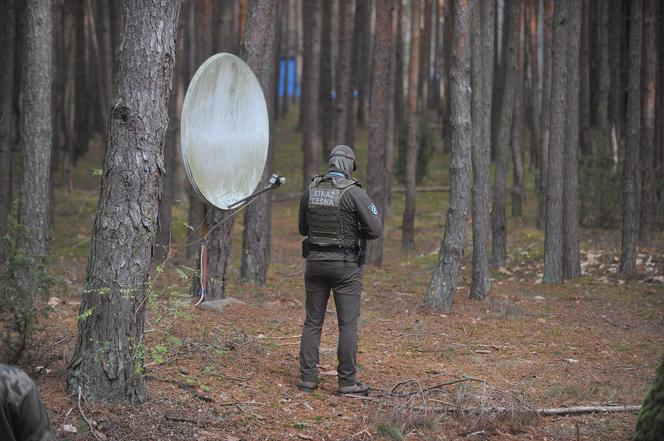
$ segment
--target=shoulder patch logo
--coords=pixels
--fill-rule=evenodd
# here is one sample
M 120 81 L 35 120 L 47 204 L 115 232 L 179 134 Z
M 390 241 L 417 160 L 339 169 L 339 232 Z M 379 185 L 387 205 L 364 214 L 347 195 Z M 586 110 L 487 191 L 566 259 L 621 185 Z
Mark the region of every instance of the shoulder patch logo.
M 374 203 L 371 203 L 369 207 L 369 208 L 373 215 L 377 215 L 378 213 L 377 207 L 376 207 Z

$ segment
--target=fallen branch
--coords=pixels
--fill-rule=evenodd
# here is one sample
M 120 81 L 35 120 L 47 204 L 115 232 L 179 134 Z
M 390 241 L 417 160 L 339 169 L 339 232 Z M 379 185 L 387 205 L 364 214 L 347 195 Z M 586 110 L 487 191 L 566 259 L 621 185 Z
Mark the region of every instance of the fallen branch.
M 217 403 L 217 405 L 222 406 L 251 405 L 266 405 L 266 403 L 265 403 L 254 401 L 242 402 L 236 401 L 234 402 L 229 402 Z
M 96 440 L 101 441 L 105 440 L 105 436 L 103 437 L 98 434 L 89 420 L 84 413 L 81 404 L 82 393 L 80 385 L 78 388 L 78 408 L 80 413 L 82 417 L 89 427 L 90 431 Z

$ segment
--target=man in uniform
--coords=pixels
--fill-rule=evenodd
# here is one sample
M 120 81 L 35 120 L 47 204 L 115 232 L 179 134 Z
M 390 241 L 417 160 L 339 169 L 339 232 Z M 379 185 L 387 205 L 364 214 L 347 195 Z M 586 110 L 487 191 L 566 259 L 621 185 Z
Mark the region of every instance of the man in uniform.
M 18 368 L 0 364 L 0 441 L 54 441 L 55 437 L 50 427 L 50 421 L 38 392 L 33 382 L 25 372 Z
M 360 310 L 362 286 L 362 268 L 366 240 L 379 238 L 382 230 L 382 225 L 375 205 L 361 186 L 350 174 L 356 169 L 354 151 L 346 145 L 338 145 L 330 153 L 328 174 L 315 177 L 302 195 L 299 213 L 299 233 L 307 237 L 303 243 L 303 257 L 307 258 L 305 274 L 306 304 L 306 316 L 303 327 L 299 359 L 300 369 L 300 390 L 310 391 L 317 388 L 320 338 L 329 296 L 332 290 L 337 311 L 339 331 L 338 351 L 338 371 L 339 394 L 366 394 L 370 390 L 368 386 L 356 380 L 357 332 L 357 323 Z

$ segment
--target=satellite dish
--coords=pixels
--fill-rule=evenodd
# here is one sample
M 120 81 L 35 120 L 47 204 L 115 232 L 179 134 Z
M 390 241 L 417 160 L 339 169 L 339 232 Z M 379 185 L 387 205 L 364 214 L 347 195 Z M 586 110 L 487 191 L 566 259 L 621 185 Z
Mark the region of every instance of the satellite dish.
M 181 150 L 183 162 L 191 185 L 200 198 L 223 210 L 229 210 L 233 204 L 251 195 L 260 181 L 267 157 L 269 140 L 269 122 L 266 102 L 260 84 L 249 66 L 239 58 L 229 53 L 220 53 L 209 58 L 198 68 L 189 85 L 184 101 L 181 118 Z

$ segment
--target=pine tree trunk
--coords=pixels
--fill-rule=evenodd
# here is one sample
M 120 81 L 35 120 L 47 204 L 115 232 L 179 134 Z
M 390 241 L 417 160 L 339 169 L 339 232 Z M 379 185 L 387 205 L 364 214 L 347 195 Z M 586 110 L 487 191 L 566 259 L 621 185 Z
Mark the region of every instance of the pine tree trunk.
M 644 41 L 643 58 L 642 110 L 640 163 L 641 167 L 641 190 L 639 236 L 639 243 L 643 246 L 649 246 L 652 240 L 652 232 L 655 216 L 656 200 L 655 196 L 654 161 L 655 139 L 655 115 L 657 60 L 657 24 L 658 4 L 657 0 L 644 0 L 644 16 L 643 31 Z
M 632 276 L 636 269 L 636 247 L 639 219 L 639 213 L 637 209 L 637 176 L 639 161 L 639 157 L 641 122 L 641 101 L 640 97 L 641 71 L 642 64 L 641 60 L 642 42 L 643 0 L 632 0 L 630 14 L 628 66 L 626 119 L 625 126 L 625 145 L 623 171 L 622 222 L 622 231 L 620 273 L 625 276 Z
M 507 232 L 506 208 L 507 202 L 507 175 L 509 148 L 513 114 L 508 111 L 499 113 L 499 121 L 497 144 L 495 154 L 496 161 L 494 182 L 493 205 L 491 214 L 492 228 L 492 264 L 500 268 L 506 264 Z M 517 63 L 518 55 L 517 51 L 519 31 L 520 1 L 511 1 L 506 4 L 507 33 L 508 31 L 506 51 L 504 58 L 504 84 L 502 88 L 502 101 L 501 109 L 512 109 L 514 104 L 514 98 L 517 85 Z
M 185 11 L 181 10 L 177 25 L 176 52 L 178 56 L 174 69 L 173 79 L 168 101 L 169 123 L 164 145 L 164 175 L 162 181 L 162 191 L 159 208 L 159 220 L 153 259 L 157 264 L 162 264 L 168 257 L 172 241 L 171 234 L 171 209 L 175 199 L 176 179 L 175 181 L 177 153 L 180 145 L 180 117 L 182 100 L 179 98 L 185 94 L 183 82 L 187 58 L 183 56 L 185 52 L 185 33 L 188 16 Z
M 357 115 L 357 125 L 361 128 L 366 128 L 366 119 L 367 107 L 369 104 L 368 97 L 370 93 L 370 89 L 373 78 L 370 79 L 369 74 L 373 67 L 370 61 L 374 59 L 371 50 L 371 32 L 372 0 L 359 1 L 357 14 L 361 19 L 359 20 L 360 26 L 355 28 L 360 34 L 359 40 L 360 44 L 358 63 L 358 92 Z M 363 5 L 360 10 L 359 5 Z
M 352 105 L 351 75 L 352 71 L 352 53 L 355 6 L 355 0 L 339 0 L 339 41 L 337 61 L 337 74 L 335 92 L 336 92 L 335 105 L 336 132 L 335 139 L 335 144 L 344 144 L 348 142 L 348 114 Z
M 564 151 L 563 204 L 563 274 L 565 279 L 572 279 L 581 275 L 579 243 L 578 183 L 579 157 L 580 89 L 579 85 L 580 67 L 580 44 L 582 9 L 581 0 L 568 0 L 568 14 L 567 73 L 566 122 Z
M 611 125 L 615 131 L 620 144 L 623 138 L 625 114 L 625 85 L 622 73 L 625 62 L 623 47 L 625 38 L 625 18 L 623 13 L 624 5 L 624 0 L 609 0 L 609 28 L 612 32 L 609 32 L 610 74 L 610 90 L 614 92 L 609 96 L 610 104 L 610 115 Z
M 546 223 L 546 219 L 548 167 L 548 150 L 550 135 L 550 122 L 552 71 L 552 52 L 553 30 L 553 0 L 545 0 L 544 17 L 543 52 L 543 69 L 541 113 L 540 118 L 540 127 L 541 129 L 539 142 L 540 148 L 538 207 L 537 227 L 544 230 Z
M 265 95 L 271 123 L 273 119 L 274 109 L 268 104 L 274 102 L 271 94 L 274 89 L 274 71 L 278 40 L 274 23 L 279 14 L 279 0 L 257 0 L 252 3 L 241 51 L 244 59 L 256 75 Z M 265 283 L 269 264 L 271 229 L 271 208 L 270 195 L 266 193 L 256 199 L 245 211 L 243 238 L 243 248 L 241 266 L 241 276 L 243 280 L 255 283 Z M 264 184 L 272 173 L 272 160 L 274 148 L 274 137 L 272 133 L 266 164 L 260 181 Z M 275 131 L 272 122 L 271 132 Z
M 385 213 L 388 207 L 389 197 L 389 183 L 390 175 L 388 165 L 388 159 L 390 104 L 392 81 L 393 33 L 393 15 L 395 4 L 395 0 L 376 0 L 376 30 L 372 77 L 371 100 L 368 141 L 367 182 L 368 192 L 371 199 L 379 207 L 379 215 L 384 226 Z M 381 265 L 383 260 L 383 237 L 369 242 L 366 260 L 368 264 Z
M 91 122 L 91 118 L 94 114 L 94 109 L 90 108 L 91 96 L 89 85 L 87 56 L 85 20 L 85 0 L 75 0 L 74 7 L 74 21 L 76 44 L 76 64 L 74 88 L 75 100 L 75 106 L 73 160 L 74 165 L 87 152 Z
M 550 134 L 548 152 L 546 227 L 545 231 L 543 283 L 562 283 L 564 277 L 563 264 L 563 166 L 567 104 L 566 106 L 567 86 L 567 58 L 569 26 L 568 1 L 555 2 L 554 13 L 552 59 L 552 78 L 550 108 Z
M 425 297 L 427 304 L 436 309 L 447 311 L 451 310 L 457 286 L 461 262 L 464 252 L 471 193 L 471 96 L 470 79 L 471 57 L 471 11 L 474 5 L 474 0 L 454 0 L 454 38 L 452 44 L 452 54 L 450 94 L 452 117 L 452 156 L 450 170 L 450 204 L 447 212 L 444 236 L 437 265 L 434 269 Z
M 428 106 L 430 61 L 431 42 L 432 0 L 424 0 L 424 16 L 422 32 L 420 43 L 420 62 L 418 86 L 418 101 L 423 115 L 426 115 L 426 110 Z
M 453 15 L 452 0 L 445 0 L 444 7 L 444 47 L 443 51 L 444 55 L 443 90 L 443 121 L 442 125 L 443 147 L 443 152 L 448 154 L 451 150 L 451 119 L 452 117 L 450 107 L 450 79 L 451 49 L 454 32 L 453 25 Z
M 3 12 L 0 16 L 0 29 L 4 29 L 0 36 L 0 57 L 3 61 L 0 70 L 0 94 L 0 237 L 4 238 L 7 233 L 8 220 L 12 199 L 12 163 L 11 152 L 14 139 L 14 131 L 15 125 L 13 107 L 15 33 L 16 31 L 15 0 L 4 0 L 3 5 Z M 5 239 L 0 239 L 0 265 L 5 264 Z
M 149 286 L 148 272 L 157 228 L 159 198 L 161 190 L 162 150 L 168 124 L 168 94 L 173 72 L 175 52 L 176 24 L 180 1 L 146 0 L 139 3 L 127 0 L 122 2 L 122 34 L 115 60 L 117 74 L 108 131 L 102 188 L 93 233 L 78 327 L 77 347 L 69 365 L 68 390 L 72 395 L 81 389 L 85 397 L 95 401 L 110 402 L 119 401 L 140 402 L 146 399 L 146 386 L 143 376 L 144 326 Z
M 591 104 L 591 62 L 592 58 L 591 53 L 591 20 L 589 16 L 591 8 L 589 7 L 590 0 L 582 0 L 582 13 L 580 49 L 581 53 L 580 58 L 580 77 L 579 81 L 580 85 L 579 97 L 580 101 L 579 107 L 580 117 L 580 154 L 582 163 L 588 163 L 592 161 L 592 152 L 591 129 L 592 125 Z
M 319 125 L 318 88 L 320 83 L 321 25 L 321 0 L 311 0 L 302 2 L 304 27 L 303 32 L 302 79 L 301 110 L 300 116 L 302 124 L 303 140 L 303 188 L 307 186 L 313 177 L 318 174 L 321 162 L 321 149 L 319 131 Z
M 409 65 L 408 88 L 407 142 L 405 188 L 405 206 L 403 214 L 402 241 L 402 249 L 409 250 L 415 250 L 415 230 L 414 226 L 416 213 L 416 165 L 419 139 L 417 90 L 419 61 L 419 19 L 420 15 L 419 0 L 412 0 L 411 23 L 410 60 Z
M 473 215 L 473 265 L 470 298 L 480 300 L 486 297 L 490 287 L 489 254 L 489 176 L 491 153 L 491 134 L 494 38 L 495 14 L 495 2 L 477 0 L 474 8 L 472 38 L 472 121 Z
M 529 0 L 528 9 L 529 13 L 528 22 L 528 38 L 529 48 L 530 94 L 531 110 L 529 119 L 530 133 L 530 153 L 531 151 L 530 165 L 538 169 L 540 162 L 540 157 L 539 141 L 540 137 L 541 99 L 541 90 L 538 54 L 539 53 L 538 46 L 539 0 Z M 538 182 L 538 177 L 535 181 Z
M 334 140 L 334 106 L 332 98 L 332 33 L 332 1 L 322 1 L 321 22 L 321 39 L 320 72 L 319 101 L 320 123 L 322 142 L 322 159 L 326 162 Z
M 522 210 L 524 186 L 524 164 L 523 157 L 524 153 L 523 144 L 524 132 L 525 62 L 525 1 L 519 0 L 521 4 L 519 23 L 517 72 L 516 78 L 513 109 L 514 109 L 513 120 L 511 134 L 511 141 L 513 168 L 513 176 L 511 196 L 512 204 L 512 216 L 519 218 L 522 216 Z
M 394 98 L 394 115 L 395 125 L 397 132 L 406 128 L 405 110 L 406 106 L 404 92 L 404 45 L 403 12 L 404 6 L 401 1 L 396 3 L 396 37 L 394 61 L 395 65 Z
M 597 33 L 597 39 L 599 58 L 599 65 L 597 69 L 598 76 L 597 91 L 597 96 L 596 119 L 600 127 L 608 128 L 609 115 L 608 111 L 609 105 L 609 91 L 611 79 L 611 71 L 609 67 L 609 6 L 607 1 L 597 1 L 599 19 Z
M 21 87 L 22 111 L 20 126 L 23 145 L 23 173 L 19 219 L 22 229 L 18 246 L 22 254 L 36 263 L 46 256 L 49 225 L 50 197 L 50 160 L 52 145 L 51 93 L 52 79 L 52 19 L 51 2 L 47 0 L 30 0 L 25 3 L 23 20 L 25 28 L 23 52 L 24 56 Z

